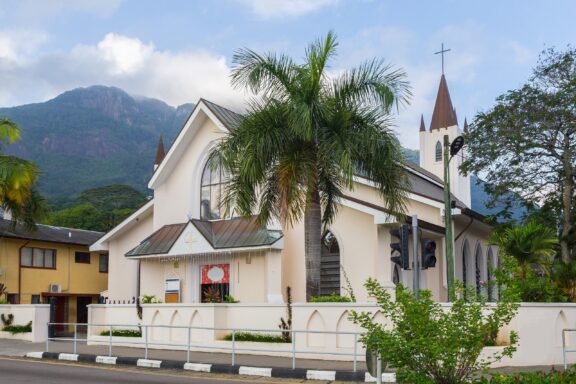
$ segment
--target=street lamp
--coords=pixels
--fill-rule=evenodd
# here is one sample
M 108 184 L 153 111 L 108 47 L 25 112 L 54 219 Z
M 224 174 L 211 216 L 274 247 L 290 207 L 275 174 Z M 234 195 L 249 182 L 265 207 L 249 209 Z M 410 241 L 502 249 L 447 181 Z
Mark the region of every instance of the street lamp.
M 446 241 L 447 276 L 448 294 L 448 299 L 450 302 L 454 300 L 453 294 L 454 284 L 454 245 L 452 221 L 452 212 L 450 190 L 450 183 L 449 162 L 460 150 L 464 144 L 464 140 L 463 136 L 457 136 L 451 144 L 448 135 L 444 135 L 444 191 L 445 213 Z

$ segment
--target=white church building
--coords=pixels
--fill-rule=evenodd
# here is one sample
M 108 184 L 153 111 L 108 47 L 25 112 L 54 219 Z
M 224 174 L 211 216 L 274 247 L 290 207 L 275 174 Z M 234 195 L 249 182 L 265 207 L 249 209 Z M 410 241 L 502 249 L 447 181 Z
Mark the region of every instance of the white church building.
M 293 302 L 305 302 L 304 223 L 289 228 L 257 226 L 252 220 L 234 217 L 224 218 L 218 206 L 218 195 L 228 176 L 218 169 L 211 170 L 206 164 L 209 152 L 219 140 L 237 127 L 242 116 L 221 106 L 201 99 L 166 153 L 160 145 L 154 173 L 148 184 L 154 198 L 91 246 L 91 251 L 109 252 L 109 278 L 107 296 L 110 300 L 120 300 L 143 295 L 154 295 L 165 302 L 178 303 L 198 303 L 224 299 L 227 294 L 244 303 L 261 303 L 278 304 L 286 301 L 286 288 L 291 287 Z M 368 277 L 375 278 L 387 287 L 393 288 L 398 281 L 411 286 L 412 278 L 411 271 L 402 269 L 391 261 L 391 229 L 401 224 L 385 212 L 382 199 L 371 181 L 357 176 L 353 189 L 346 192 L 336 219 L 323 238 L 321 293 L 345 295 L 346 275 L 359 302 L 369 300 L 363 285 Z M 467 131 L 467 124 L 459 125 L 444 75 L 442 75 L 434 108 L 428 129 L 423 116 L 420 125 L 420 165 L 408 163 L 406 169 L 411 185 L 408 195 L 407 215 L 417 215 L 423 237 L 437 242 L 437 262 L 434 268 L 423 270 L 420 286 L 431 290 L 438 301 L 447 301 L 443 188 L 443 136 L 448 135 L 451 140 Z M 457 171 L 466 153 L 464 149 L 450 163 L 454 223 L 456 279 L 481 289 L 492 277 L 490 272 L 497 263 L 497 249 L 485 244 L 492 227 L 483 222 L 483 217 L 471 209 L 470 179 Z

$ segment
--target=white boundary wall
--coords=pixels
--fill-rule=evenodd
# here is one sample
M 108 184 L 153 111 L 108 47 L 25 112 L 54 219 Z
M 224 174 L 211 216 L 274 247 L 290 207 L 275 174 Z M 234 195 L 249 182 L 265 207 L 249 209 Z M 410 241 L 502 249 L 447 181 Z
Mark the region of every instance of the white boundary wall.
M 47 304 L 34 304 L 30 305 L 22 304 L 15 305 L 3 304 L 0 307 L 0 313 L 5 315 L 12 314 L 14 315 L 13 325 L 25 325 L 30 321 L 32 321 L 32 333 L 22 333 L 13 335 L 8 332 L 1 331 L 4 325 L 0 323 L 0 339 L 13 339 L 24 340 L 34 342 L 44 342 L 47 337 L 47 324 L 50 318 L 50 306 Z
M 153 304 L 143 305 L 143 318 L 141 322 L 137 317 L 135 305 L 89 305 L 89 322 L 93 324 L 141 324 L 247 329 L 277 329 L 281 317 L 286 317 L 286 305 L 250 304 L 239 303 L 237 304 Z M 562 363 L 562 328 L 576 328 L 576 304 L 538 303 L 523 303 L 511 324 L 501 331 L 501 336 L 505 339 L 510 330 L 517 331 L 520 339 L 518 349 L 512 359 L 506 359 L 498 365 L 502 366 L 557 365 Z M 350 332 L 363 331 L 347 320 L 350 310 L 374 312 L 374 317 L 383 322 L 385 318 L 373 303 L 294 303 L 293 308 L 293 330 Z M 307 334 L 296 334 L 296 349 L 300 351 L 322 351 L 352 353 L 354 349 L 353 335 Z M 221 341 L 227 331 L 191 330 L 191 340 L 193 345 L 204 345 L 214 347 L 230 347 L 230 342 Z M 183 329 L 167 329 L 157 328 L 149 331 L 149 342 L 187 343 L 187 331 Z M 91 343 L 106 344 L 107 338 L 98 336 L 102 328 L 93 326 L 89 331 Z M 353 360 L 351 356 L 316 355 L 299 354 L 298 357 L 308 357 L 328 359 Z M 576 347 L 576 332 L 566 339 L 570 348 Z M 291 347 L 283 344 L 270 347 L 279 350 L 289 351 Z M 568 362 L 576 364 L 576 353 L 568 354 Z M 485 349 L 484 353 L 499 350 L 499 346 Z M 359 343 L 356 348 L 360 354 L 364 352 Z M 237 346 L 241 348 L 243 343 L 237 342 Z M 163 348 L 160 346 L 151 346 L 151 348 Z M 115 343 L 121 339 L 115 337 Z M 123 337 L 122 341 L 130 342 Z M 197 347 L 193 350 L 204 350 Z

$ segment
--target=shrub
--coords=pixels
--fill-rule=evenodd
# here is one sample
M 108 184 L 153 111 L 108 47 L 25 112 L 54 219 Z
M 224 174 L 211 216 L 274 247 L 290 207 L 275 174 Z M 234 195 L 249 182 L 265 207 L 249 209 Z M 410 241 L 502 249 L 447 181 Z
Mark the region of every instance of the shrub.
M 324 302 L 351 302 L 350 298 L 333 293 L 333 294 L 325 296 L 310 297 L 309 302 L 321 303 Z
M 517 383 L 526 384 L 571 384 L 576 382 L 576 370 L 573 368 L 563 372 L 553 370 L 549 372 L 524 372 L 512 374 L 495 374 L 490 377 L 484 377 L 476 381 L 477 384 L 519 384 Z
M 256 342 L 279 343 L 284 343 L 291 342 L 285 340 L 281 335 L 261 334 L 246 332 L 239 332 L 235 334 L 235 341 L 247 341 Z M 232 339 L 232 334 L 228 334 L 224 336 L 224 340 L 231 341 Z
M 154 295 L 143 295 L 141 299 L 141 303 L 144 304 L 156 304 L 163 303 L 162 300 L 161 300 Z
M 142 334 L 141 330 L 129 329 L 113 329 L 112 332 L 112 336 L 123 337 L 140 337 L 143 335 Z M 110 336 L 110 332 L 109 330 L 105 330 L 100 333 L 100 336 Z
M 503 301 L 487 307 L 482 297 L 477 297 L 478 301 L 466 301 L 462 293 L 448 308 L 444 308 L 432 299 L 431 291 L 421 290 L 418 300 L 413 293 L 400 284 L 396 288 L 396 301 L 392 300 L 390 294 L 375 279 L 369 279 L 365 285 L 370 295 L 376 298 L 383 314 L 390 321 L 391 326 L 374 322 L 371 313 L 352 311 L 351 320 L 367 330 L 361 338 L 362 342 L 373 351 L 379 351 L 383 359 L 396 369 L 398 382 L 423 384 L 440 383 L 468 383 L 477 372 L 485 369 L 505 356 L 510 357 L 516 349 L 517 337 L 515 332 L 510 332 L 510 344 L 487 358 L 479 358 L 481 351 L 494 335 L 494 331 L 509 323 L 515 315 L 518 306 L 509 301 Z M 474 291 L 470 290 L 466 295 L 469 299 L 474 296 Z M 508 297 L 503 290 L 502 295 L 504 299 Z
M 25 325 L 9 325 L 4 327 L 3 330 L 12 334 L 27 333 L 32 332 L 32 320 Z
M 223 303 L 239 303 L 240 301 L 236 299 L 231 295 L 225 295 Z

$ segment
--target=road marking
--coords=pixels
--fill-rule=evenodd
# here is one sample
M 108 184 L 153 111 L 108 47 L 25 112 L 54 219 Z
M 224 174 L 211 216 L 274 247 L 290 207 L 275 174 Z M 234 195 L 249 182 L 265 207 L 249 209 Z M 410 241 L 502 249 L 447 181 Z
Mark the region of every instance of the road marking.
M 307 370 L 306 378 L 309 380 L 320 380 L 335 381 L 335 377 L 336 373 L 335 371 L 331 371 L 311 370 Z
M 116 365 L 116 363 L 117 357 L 111 356 L 97 356 L 95 360 L 96 363 L 103 364 L 112 365 Z
M 270 368 L 250 367 L 242 366 L 239 369 L 239 374 L 242 375 L 251 375 L 256 376 L 271 377 L 272 369 Z
M 58 358 L 59 360 L 70 361 L 78 361 L 78 354 L 72 354 L 64 353 L 60 353 Z
M 153 368 L 160 368 L 161 362 L 163 362 L 159 360 L 139 359 L 138 359 L 136 364 L 138 367 Z
M 211 369 L 211 364 L 190 363 L 185 363 L 183 367 L 184 370 L 187 370 L 199 372 L 205 372 L 210 373 Z

